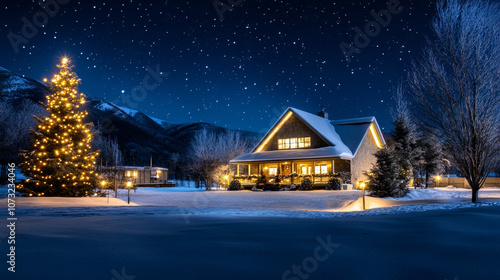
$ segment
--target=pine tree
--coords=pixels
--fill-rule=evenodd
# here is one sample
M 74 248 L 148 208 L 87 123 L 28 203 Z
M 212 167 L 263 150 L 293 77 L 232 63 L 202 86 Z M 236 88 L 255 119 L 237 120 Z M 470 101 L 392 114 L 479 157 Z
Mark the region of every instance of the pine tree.
M 396 102 L 395 110 L 392 114 L 394 128 L 391 132 L 391 139 L 392 137 L 394 155 L 401 170 L 397 173 L 401 176 L 399 178 L 407 187 L 411 182 L 412 176 L 415 180 L 417 174 L 414 167 L 420 162 L 422 156 L 422 152 L 417 145 L 418 134 L 416 125 L 412 120 L 408 102 L 405 97 L 403 89 L 401 85 L 397 90 L 394 98 Z
M 35 117 L 37 121 L 37 128 L 31 131 L 32 139 L 30 151 L 23 154 L 25 160 L 21 167 L 24 174 L 31 178 L 25 181 L 20 187 L 20 191 L 30 195 L 43 196 L 86 196 L 91 195 L 97 180 L 97 174 L 94 170 L 95 159 L 97 152 L 91 150 L 91 142 L 93 138 L 92 123 L 83 123 L 84 119 L 88 113 L 82 107 L 85 102 L 85 96 L 77 90 L 80 80 L 72 70 L 73 67 L 68 58 L 64 57 L 58 67 L 60 72 L 54 75 L 50 85 L 51 94 L 47 96 L 47 102 L 44 106 L 48 112 L 48 117 Z
M 367 186 L 367 190 L 370 191 L 370 195 L 377 197 L 404 197 L 409 191 L 401 180 L 401 169 L 394 154 L 393 148 L 385 148 L 379 150 L 374 154 L 377 159 L 376 163 L 369 173 L 366 173 L 369 179 Z

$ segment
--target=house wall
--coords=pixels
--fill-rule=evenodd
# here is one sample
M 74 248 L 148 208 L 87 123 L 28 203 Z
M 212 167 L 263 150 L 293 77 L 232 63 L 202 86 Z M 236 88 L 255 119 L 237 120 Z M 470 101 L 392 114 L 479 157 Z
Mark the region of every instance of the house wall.
M 344 172 L 351 172 L 350 163 L 350 162 L 351 161 L 338 158 L 337 158 L 333 160 L 334 162 L 334 171 L 335 173 Z
M 278 150 L 278 139 L 294 138 L 303 137 L 311 137 L 311 148 L 317 148 L 329 146 L 329 144 L 327 143 L 311 129 L 310 129 L 308 125 L 303 122 L 300 118 L 293 114 L 274 136 L 270 140 L 262 149 L 262 151 Z
M 373 155 L 379 150 L 376 143 L 372 133 L 368 130 L 366 135 L 355 157 L 351 161 L 351 167 L 352 183 L 355 184 L 359 181 L 368 179 L 363 173 L 367 172 L 371 169 L 373 164 L 376 163 L 376 157 Z

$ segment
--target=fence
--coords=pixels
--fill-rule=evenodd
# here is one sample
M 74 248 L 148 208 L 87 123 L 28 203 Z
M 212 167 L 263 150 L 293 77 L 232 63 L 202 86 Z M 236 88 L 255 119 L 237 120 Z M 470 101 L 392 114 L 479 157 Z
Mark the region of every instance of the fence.
M 458 188 L 470 188 L 470 186 L 465 178 L 455 177 L 440 177 L 442 178 L 438 181 L 430 184 L 430 187 L 445 187 L 451 185 Z M 487 178 L 483 186 L 484 187 L 500 187 L 500 178 L 496 178 L 490 177 L 488 178 Z

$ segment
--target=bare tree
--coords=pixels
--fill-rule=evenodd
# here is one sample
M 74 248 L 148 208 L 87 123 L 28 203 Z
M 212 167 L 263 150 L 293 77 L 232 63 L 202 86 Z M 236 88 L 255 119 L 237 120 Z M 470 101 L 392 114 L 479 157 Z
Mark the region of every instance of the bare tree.
M 115 199 L 117 196 L 117 177 L 122 170 L 118 168 L 122 163 L 122 158 L 123 158 L 121 150 L 119 148 L 118 142 L 116 138 L 106 137 L 102 143 L 101 158 L 103 162 L 106 166 L 106 172 L 113 177 L 113 183 L 115 194 Z
M 478 191 L 482 187 L 487 176 L 497 162 L 500 154 L 500 95 L 499 91 L 500 63 L 500 9 L 499 4 L 482 1 L 469 1 L 449 0 L 438 2 L 436 17 L 432 23 L 434 38 L 428 40 L 421 59 L 413 63 L 408 78 L 409 85 L 418 102 L 418 115 L 422 125 L 429 132 L 435 133 L 441 141 L 446 157 L 464 176 L 472 188 L 472 202 L 477 202 Z
M 19 152 L 27 148 L 27 147 L 31 138 L 30 133 L 30 128 L 34 128 L 36 125 L 36 121 L 33 115 L 42 116 L 46 115 L 46 110 L 41 105 L 36 104 L 29 100 L 23 100 L 20 104 L 14 107 L 13 106 L 3 102 L 0 103 L 0 162 L 1 166 L 0 181 L 6 181 L 7 162 L 19 162 Z
M 244 141 L 239 133 L 232 131 L 217 134 L 204 129 L 196 134 L 190 148 L 191 171 L 195 177 L 200 178 L 204 183 L 207 190 L 209 190 L 214 182 L 221 183 L 219 174 L 229 174 L 234 167 L 229 164 L 229 161 L 233 158 L 246 152 L 250 149 L 245 141 Z

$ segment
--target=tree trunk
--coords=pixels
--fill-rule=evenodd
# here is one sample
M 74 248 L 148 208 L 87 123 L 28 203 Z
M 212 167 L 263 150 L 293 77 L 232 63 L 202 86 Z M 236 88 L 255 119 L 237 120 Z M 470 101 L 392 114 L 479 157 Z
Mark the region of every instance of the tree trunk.
M 476 186 L 472 187 L 471 185 L 472 189 L 472 203 L 473 203 L 477 202 L 478 198 L 478 194 L 479 188 L 475 187 Z

